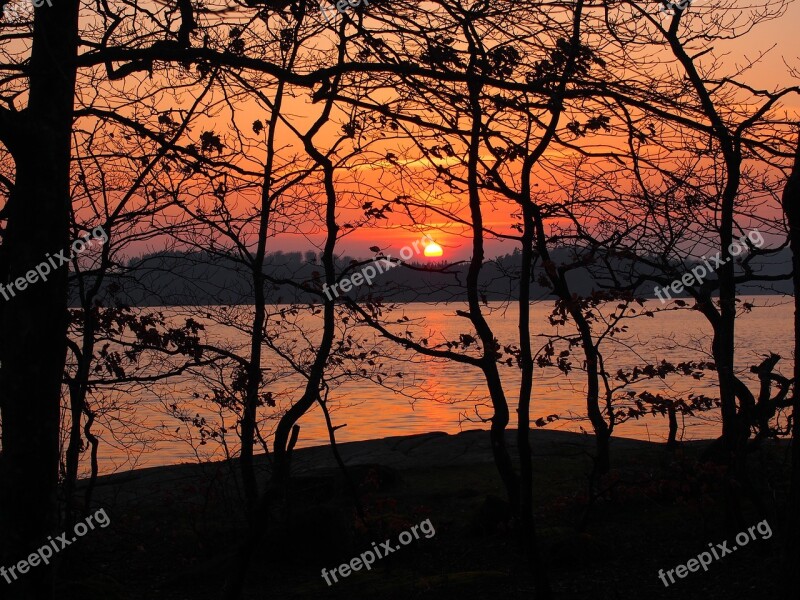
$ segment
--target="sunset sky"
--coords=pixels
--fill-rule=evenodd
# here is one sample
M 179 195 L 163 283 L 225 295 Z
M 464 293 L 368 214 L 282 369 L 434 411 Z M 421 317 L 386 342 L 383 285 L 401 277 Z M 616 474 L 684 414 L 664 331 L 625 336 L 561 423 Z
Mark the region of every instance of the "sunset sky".
M 722 63 L 725 71 L 731 73 L 738 70 L 749 61 L 758 57 L 760 53 L 766 53 L 757 66 L 740 74 L 740 78 L 752 86 L 770 90 L 782 86 L 800 85 L 800 79 L 793 77 L 789 67 L 800 65 L 800 40 L 798 36 L 798 24 L 800 20 L 800 3 L 795 2 L 790 4 L 784 16 L 779 19 L 760 25 L 741 39 L 731 41 L 725 46 L 714 46 L 718 56 L 726 53 Z M 395 252 L 418 237 L 402 228 L 371 230 L 364 227 L 339 243 L 341 250 L 349 254 L 360 256 L 369 256 L 368 248 L 377 243 L 382 247 L 388 246 Z M 443 257 L 449 260 L 466 259 L 470 254 L 469 232 L 453 224 L 435 220 L 428 222 L 436 231 L 431 231 L 431 235 L 443 248 Z M 487 226 L 508 232 L 509 214 L 503 210 L 484 215 Z M 487 240 L 487 257 L 513 251 L 513 243 L 494 240 Z M 304 250 L 309 248 L 308 241 L 298 236 L 280 236 L 286 250 Z M 797 120 L 800 113 L 800 96 L 789 96 L 783 105 L 786 109 L 787 118 Z M 710 0 L 700 0 L 704 5 Z
M 760 25 L 743 37 L 714 47 L 715 56 L 721 57 L 721 72 L 734 75 L 746 62 L 766 53 L 755 68 L 743 72 L 737 77 L 755 87 L 769 89 L 800 84 L 800 80 L 793 76 L 789 67 L 800 65 L 800 45 L 797 38 L 797 25 L 800 21 L 800 3 L 789 4 L 786 14 L 779 19 Z M 415 157 L 413 148 L 399 141 L 397 147 L 386 139 L 377 152 L 369 151 L 358 157 L 358 163 L 348 163 L 336 173 L 343 192 L 352 196 L 348 204 L 353 205 L 364 200 L 385 201 L 399 193 L 409 193 L 417 200 L 436 206 L 464 205 L 464 198 L 450 197 L 447 191 L 422 189 L 406 178 L 417 169 L 430 168 L 430 163 Z M 441 251 L 418 255 L 413 258 L 420 261 L 459 260 L 469 258 L 471 243 L 469 229 L 431 213 L 426 218 L 423 224 L 412 227 L 396 213 L 380 227 L 361 226 L 341 239 L 338 245 L 338 253 L 362 257 L 371 256 L 370 247 L 376 246 L 393 255 L 425 233 L 441 247 Z M 323 237 L 315 225 L 305 229 L 301 219 L 295 233 L 272 236 L 268 243 L 268 251 L 307 251 L 321 248 Z M 253 100 L 241 100 L 235 113 L 229 114 L 220 108 L 216 125 L 222 135 L 234 137 L 230 125 L 225 125 L 226 119 L 233 118 L 241 130 L 248 130 L 255 119 L 264 119 L 266 108 L 253 105 Z M 485 226 L 499 232 L 513 234 L 509 226 L 511 209 L 507 203 L 499 203 L 490 210 L 484 207 Z M 300 96 L 293 102 L 292 113 L 300 127 L 313 121 L 319 110 L 319 104 L 312 104 L 306 96 Z M 399 161 L 404 167 L 404 174 L 392 173 L 392 166 L 381 160 L 380 151 L 407 152 Z M 514 243 L 487 239 L 486 256 L 491 257 L 513 251 Z M 783 101 L 787 120 L 798 120 L 800 97 L 794 95 Z M 255 171 L 260 167 L 264 153 L 255 147 L 243 157 Z M 302 151 L 298 140 L 286 129 L 284 134 L 287 153 Z M 176 90 L 174 97 L 164 101 L 187 105 L 194 100 L 193 94 Z M 136 250 L 144 252 L 159 249 L 152 241 L 146 246 L 135 246 Z M 333 125 L 338 126 L 345 122 L 345 114 L 336 112 Z M 708 6 L 708 0 L 701 0 L 696 5 L 699 11 Z M 345 221 L 349 215 L 344 208 L 339 219 Z M 81 93 L 90 95 L 101 92 L 90 89 Z M 549 148 L 544 157 L 560 150 Z M 665 60 L 669 60 L 669 49 L 664 47 Z

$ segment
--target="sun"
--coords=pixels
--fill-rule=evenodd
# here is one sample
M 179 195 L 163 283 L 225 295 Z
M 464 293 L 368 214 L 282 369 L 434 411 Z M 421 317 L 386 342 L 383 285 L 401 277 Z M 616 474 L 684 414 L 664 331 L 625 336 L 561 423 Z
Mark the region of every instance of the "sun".
M 424 252 L 424 256 L 429 257 L 439 257 L 443 255 L 443 250 L 441 246 L 431 240 L 425 247 Z

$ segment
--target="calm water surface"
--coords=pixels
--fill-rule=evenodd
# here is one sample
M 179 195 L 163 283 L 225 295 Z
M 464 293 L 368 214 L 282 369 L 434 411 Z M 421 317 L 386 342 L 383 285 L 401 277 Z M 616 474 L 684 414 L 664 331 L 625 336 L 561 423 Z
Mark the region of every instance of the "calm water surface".
M 484 381 L 478 369 L 448 361 L 423 359 L 375 337 L 370 330 L 352 327 L 346 332 L 364 341 L 365 350 L 377 350 L 385 365 L 383 383 L 346 377 L 341 373 L 332 381 L 329 398 L 334 425 L 347 425 L 337 431 L 337 440 L 343 442 L 435 431 L 456 433 L 464 429 L 488 428 L 483 420 L 491 415 Z M 116 437 L 101 429 L 100 464 L 104 473 L 146 466 L 155 466 L 225 456 L 219 443 L 213 440 L 201 445 L 197 430 L 176 419 L 167 407 L 174 404 L 188 415 L 205 417 L 208 423 L 229 427 L 227 442 L 232 453 L 236 452 L 235 420 L 203 398 L 209 389 L 198 377 L 186 376 L 174 381 L 137 387 L 126 393 L 106 392 L 116 404 L 108 415 L 116 417 Z M 601 345 L 607 370 L 612 373 L 651 361 L 709 360 L 710 328 L 702 316 L 693 311 L 671 311 L 624 321 L 628 331 Z M 749 299 L 757 307 L 737 320 L 737 367 L 751 383 L 756 380 L 746 371 L 770 351 L 784 356 L 777 370 L 787 375 L 791 370 L 793 309 L 789 298 L 763 296 Z M 591 430 L 585 415 L 585 381 L 579 347 L 574 349 L 573 370 L 567 375 L 554 368 L 536 368 L 532 401 L 532 418 L 556 414 L 562 417 L 547 427 L 572 431 Z M 407 304 L 395 310 L 396 319 L 409 318 L 394 326 L 395 331 L 413 330 L 415 339 L 426 337 L 433 343 L 471 332 L 466 319 L 455 314 L 460 305 Z M 707 373 L 703 379 L 673 376 L 665 381 L 647 381 L 630 389 L 717 396 L 715 373 Z M 619 436 L 656 441 L 664 441 L 668 427 L 664 417 L 652 416 L 618 425 L 614 432 Z M 268 355 L 264 363 L 275 380 L 270 387 L 278 398 L 297 398 L 304 380 Z M 573 335 L 571 326 L 551 327 L 547 319 L 553 302 L 545 301 L 532 304 L 533 350 L 543 347 L 545 334 Z M 502 345 L 515 343 L 517 330 L 515 306 L 504 310 L 500 303 L 490 303 L 488 319 Z M 279 343 L 294 345 L 296 351 L 309 345 L 292 327 L 299 325 L 312 343 L 318 338 L 319 319 L 303 315 L 299 320 L 284 319 Z M 298 447 L 328 444 L 328 435 L 321 410 L 316 406 L 302 420 Z M 717 411 L 683 419 L 681 434 L 685 439 L 717 437 L 721 430 Z M 236 329 L 203 318 L 210 340 L 233 347 L 247 341 Z M 511 410 L 513 428 L 520 373 L 515 366 L 500 367 Z M 164 309 L 177 318 L 190 315 L 198 319 L 212 308 Z M 267 439 L 274 425 L 274 409 L 264 408 L 262 429 Z M 247 307 L 224 309 L 231 315 Z M 656 308 L 658 300 L 648 302 L 647 308 Z

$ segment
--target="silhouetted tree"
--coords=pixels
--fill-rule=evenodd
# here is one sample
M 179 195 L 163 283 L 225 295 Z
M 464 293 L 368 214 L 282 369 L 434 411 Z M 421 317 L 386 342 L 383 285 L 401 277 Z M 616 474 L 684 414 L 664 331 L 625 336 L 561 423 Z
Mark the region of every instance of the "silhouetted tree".
M 67 310 L 67 267 L 62 264 L 48 279 L 26 287 L 25 273 L 69 246 L 71 141 L 78 47 L 78 0 L 65 0 L 35 9 L 32 32 L 25 24 L 15 28 L 21 41 L 17 50 L 7 50 L 16 41 L 4 35 L 3 43 L 10 58 L 5 70 L 4 106 L 0 108 L 0 139 L 14 161 L 14 181 L 2 213 L 5 223 L 0 260 L 0 280 L 5 285 L 15 281 L 18 293 L 0 304 L 0 414 L 2 418 L 2 454 L 0 458 L 0 562 L 9 565 L 38 548 L 56 523 L 56 490 L 58 479 L 60 416 L 60 393 L 66 350 Z M 28 577 L 3 591 L 7 598 L 44 600 L 52 597 L 52 567 L 43 565 L 36 577 Z M 28 100 L 22 109 L 20 96 Z
M 782 199 L 783 210 L 789 226 L 789 237 L 792 253 L 795 316 L 794 323 L 794 385 L 792 395 L 792 443 L 791 484 L 789 500 L 786 513 L 785 552 L 783 563 L 786 572 L 784 588 L 787 594 L 794 594 L 800 587 L 800 579 L 796 567 L 800 560 L 800 397 L 797 390 L 800 379 L 800 315 L 800 140 L 799 138 L 794 159 L 793 167 L 785 188 Z

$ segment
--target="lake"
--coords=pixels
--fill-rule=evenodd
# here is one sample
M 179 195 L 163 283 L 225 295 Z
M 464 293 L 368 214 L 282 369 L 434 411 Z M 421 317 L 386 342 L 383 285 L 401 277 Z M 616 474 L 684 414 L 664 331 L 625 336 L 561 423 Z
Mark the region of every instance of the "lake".
M 363 348 L 385 364 L 383 383 L 348 376 L 340 369 L 332 380 L 329 400 L 334 425 L 345 425 L 336 434 L 338 442 L 344 442 L 436 431 L 456 433 L 464 429 L 489 428 L 484 420 L 492 415 L 480 370 L 454 362 L 421 358 L 351 323 L 343 324 L 338 336 L 349 334 L 362 341 Z M 104 390 L 108 412 L 99 422 L 101 472 L 106 473 L 129 469 L 224 457 L 223 449 L 214 439 L 202 445 L 196 429 L 174 418 L 168 407 L 175 405 L 189 417 L 204 417 L 207 423 L 228 427 L 227 443 L 232 453 L 237 448 L 233 417 L 206 399 L 209 387 L 192 373 L 173 380 L 132 387 L 126 392 Z M 698 312 L 683 309 L 625 321 L 628 331 L 600 345 L 608 372 L 649 363 L 709 360 L 710 326 Z M 775 370 L 791 377 L 793 299 L 781 296 L 758 296 L 744 299 L 756 306 L 737 320 L 737 369 L 757 393 L 749 367 L 760 362 L 764 355 L 772 351 L 784 357 Z M 535 369 L 531 419 L 556 414 L 562 417 L 546 427 L 573 431 L 592 430 L 585 415 L 585 383 L 580 348 L 576 346 L 568 376 L 553 367 Z M 427 337 L 432 344 L 470 332 L 466 319 L 455 314 L 462 304 L 430 305 L 410 302 L 394 310 L 394 331 L 413 330 L 415 339 Z M 244 347 L 247 339 L 232 324 L 251 308 L 241 307 L 193 307 L 161 309 L 177 320 L 189 315 L 205 324 L 209 341 L 232 348 Z M 319 338 L 319 317 L 275 314 L 271 320 L 273 331 L 280 331 L 275 343 L 298 350 Z M 663 381 L 645 381 L 629 389 L 640 391 L 705 394 L 716 397 L 716 374 L 708 371 L 702 379 L 674 375 Z M 277 363 L 269 353 L 263 362 L 279 407 L 298 395 L 304 381 L 284 363 Z M 656 441 L 666 440 L 667 419 L 659 415 L 619 424 L 615 430 L 617 436 Z M 547 320 L 553 301 L 532 302 L 533 348 L 538 352 L 550 334 L 573 335 L 571 326 L 552 327 Z M 718 410 L 680 419 L 682 439 L 716 438 L 721 432 Z M 489 302 L 488 319 L 502 345 L 515 343 L 517 332 L 515 306 L 504 308 L 500 302 Z M 298 448 L 329 443 L 322 412 L 317 405 L 301 421 Z M 516 366 L 500 366 L 511 411 L 511 428 L 514 424 L 519 374 Z M 276 408 L 262 407 L 263 431 L 267 437 L 275 423 Z M 118 434 L 114 437 L 102 424 L 112 423 Z M 644 306 L 653 310 L 661 305 L 653 299 Z M 207 369 L 203 374 L 211 380 L 219 375 Z M 344 368 L 357 369 L 355 361 Z M 614 307 L 602 310 L 607 316 Z

